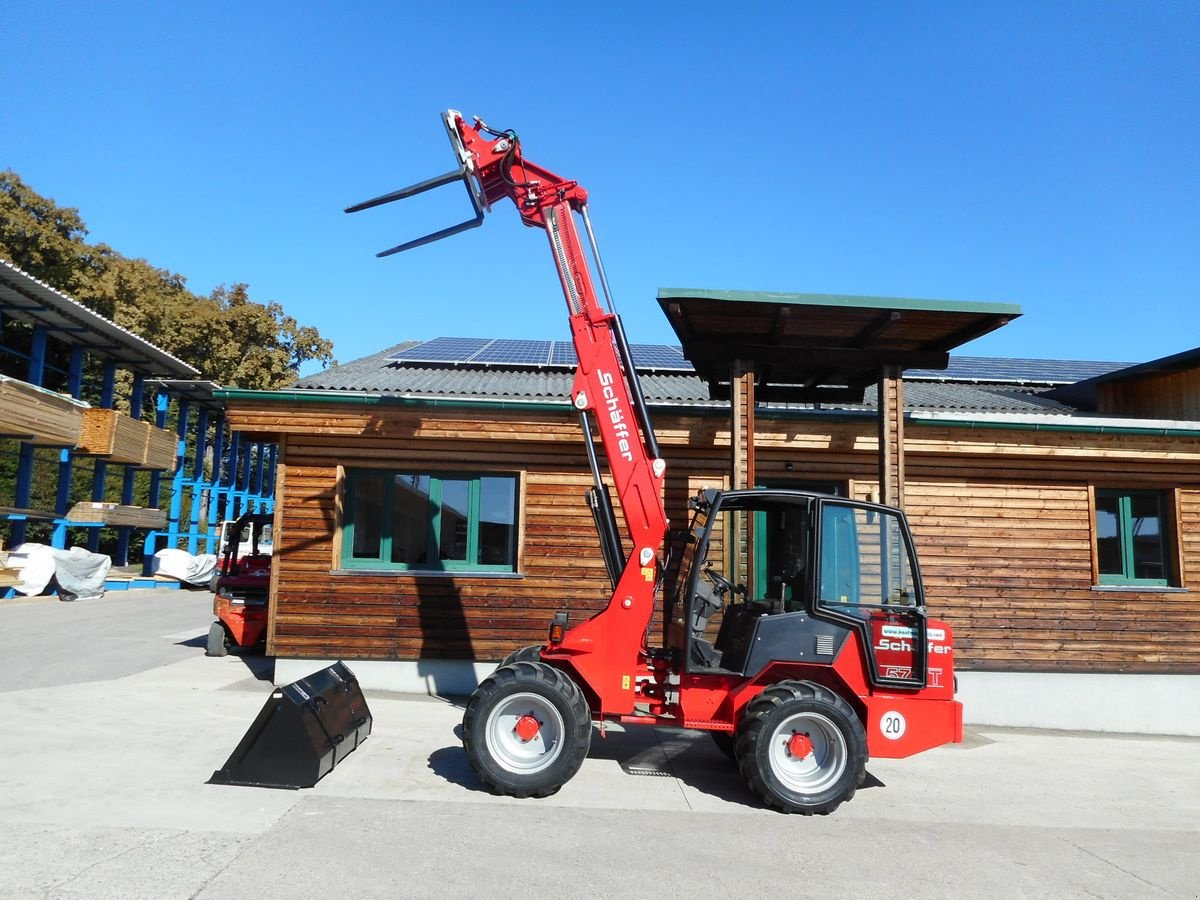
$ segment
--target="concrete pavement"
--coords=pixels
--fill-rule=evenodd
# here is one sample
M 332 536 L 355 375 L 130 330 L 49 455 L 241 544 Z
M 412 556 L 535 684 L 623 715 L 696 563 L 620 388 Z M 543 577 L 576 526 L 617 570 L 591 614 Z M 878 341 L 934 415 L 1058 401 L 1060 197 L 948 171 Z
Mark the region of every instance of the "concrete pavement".
M 5 731 L 0 760 L 0 898 L 170 898 L 427 897 L 697 893 L 737 896 L 773 892 L 834 897 L 1195 897 L 1200 877 L 1200 740 L 992 730 L 971 734 L 969 742 L 905 760 L 871 762 L 869 786 L 830 817 L 806 819 L 764 811 L 707 737 L 668 729 L 632 729 L 597 737 L 581 771 L 558 795 L 537 802 L 492 797 L 474 779 L 456 735 L 462 708 L 449 700 L 368 693 L 375 733 L 312 790 L 292 792 L 204 784 L 237 744 L 271 690 L 259 660 L 202 656 L 211 598 L 204 592 L 129 592 L 84 605 L 42 601 L 0 606 L 0 716 Z M 96 635 L 105 638 L 101 656 L 85 663 Z

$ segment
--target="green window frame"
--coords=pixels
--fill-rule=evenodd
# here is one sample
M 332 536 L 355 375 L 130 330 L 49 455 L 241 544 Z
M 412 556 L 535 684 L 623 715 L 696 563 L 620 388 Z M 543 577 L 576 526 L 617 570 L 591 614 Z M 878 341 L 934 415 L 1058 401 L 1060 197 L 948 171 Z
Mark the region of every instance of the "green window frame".
M 1168 497 L 1166 491 L 1137 489 L 1098 489 L 1095 493 L 1095 520 L 1097 551 L 1097 570 L 1100 585 L 1170 586 L 1172 573 L 1171 534 Z
M 513 573 L 517 570 L 518 477 L 507 473 L 437 473 L 355 468 L 344 473 L 341 568 L 425 572 Z

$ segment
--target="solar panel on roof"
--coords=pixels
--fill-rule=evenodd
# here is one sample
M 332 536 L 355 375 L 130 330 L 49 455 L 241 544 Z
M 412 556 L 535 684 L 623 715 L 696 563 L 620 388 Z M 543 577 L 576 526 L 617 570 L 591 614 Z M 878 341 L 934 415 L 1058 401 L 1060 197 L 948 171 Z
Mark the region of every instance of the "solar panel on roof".
M 683 357 L 680 347 L 668 345 L 631 345 L 631 352 L 635 367 L 651 369 L 683 371 L 693 371 L 693 365 Z
M 576 366 L 578 362 L 576 353 L 572 343 L 565 341 L 556 341 L 553 346 L 551 360 L 551 365 L 572 368 Z
M 933 370 L 915 369 L 906 371 L 907 377 L 914 378 L 992 382 L 1007 381 L 1018 382 L 1073 383 L 1123 368 L 1125 364 L 1108 362 L 1006 358 L 987 358 L 951 356 L 947 370 Z
M 482 338 L 461 338 L 439 337 L 406 349 L 388 357 L 389 360 L 408 362 L 425 362 L 458 363 L 465 362 L 490 344 L 494 343 L 494 339 Z
M 506 365 L 549 365 L 552 353 L 552 342 L 541 340 L 523 340 L 497 339 L 470 359 L 471 363 Z

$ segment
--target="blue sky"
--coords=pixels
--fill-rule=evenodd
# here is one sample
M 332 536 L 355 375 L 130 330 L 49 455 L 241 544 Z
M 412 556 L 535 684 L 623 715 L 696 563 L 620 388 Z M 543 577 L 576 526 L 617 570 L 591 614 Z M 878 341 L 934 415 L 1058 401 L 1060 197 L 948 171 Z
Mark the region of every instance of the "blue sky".
M 343 362 L 407 339 L 442 335 L 567 338 L 564 308 L 545 239 L 499 207 L 481 229 L 385 261 L 373 252 L 467 216 L 460 189 L 351 216 L 342 207 L 454 167 L 438 114 L 451 107 L 520 133 L 526 157 L 585 185 L 606 268 L 633 343 L 674 340 L 654 298 L 659 287 L 881 295 L 1020 304 L 1024 317 L 959 352 L 982 355 L 1141 361 L 1200 346 L 1200 3 L 1178 2 L 482 4 L 326 3 L 101 4 L 6 1 L 0 73 L 0 167 L 12 167 L 40 192 L 81 211 L 94 239 L 184 275 L 196 292 L 240 280 L 332 339 Z

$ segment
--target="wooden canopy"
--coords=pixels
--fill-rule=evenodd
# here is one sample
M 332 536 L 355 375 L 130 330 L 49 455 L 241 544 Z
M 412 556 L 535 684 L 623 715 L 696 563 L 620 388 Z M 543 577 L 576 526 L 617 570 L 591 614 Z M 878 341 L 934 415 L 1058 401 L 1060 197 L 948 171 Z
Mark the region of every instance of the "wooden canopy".
M 676 289 L 660 289 L 657 299 L 682 344 L 683 353 L 708 382 L 713 399 L 729 398 L 730 366 L 737 360 L 754 361 L 758 398 L 762 402 L 861 402 L 864 388 L 877 382 L 884 367 L 945 369 L 951 349 L 999 328 L 1022 313 L 1016 305 L 895 298 Z
M 862 403 L 867 386 L 878 383 L 879 463 L 879 501 L 902 508 L 904 479 L 903 390 L 902 373 L 907 368 L 946 369 L 951 349 L 999 328 L 1022 313 L 1016 305 L 894 298 L 672 289 L 661 289 L 657 299 L 681 342 L 683 354 L 708 383 L 711 398 L 730 400 L 732 423 L 732 487 L 742 488 L 755 486 L 754 413 L 756 402 Z

